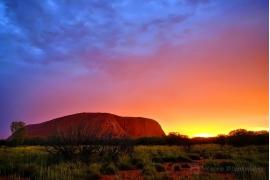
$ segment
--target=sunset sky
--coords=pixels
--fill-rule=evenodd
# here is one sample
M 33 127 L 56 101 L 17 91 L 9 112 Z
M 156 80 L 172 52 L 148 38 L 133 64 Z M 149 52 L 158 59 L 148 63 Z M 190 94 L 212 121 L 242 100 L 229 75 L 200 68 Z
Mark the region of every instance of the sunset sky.
M 58 0 L 0 0 L 0 138 L 6 138 L 10 133 L 9 126 L 12 121 L 23 121 L 28 124 L 41 122 L 65 115 L 81 112 L 108 112 L 125 116 L 141 116 L 155 119 L 160 123 L 165 132 L 177 132 L 191 136 L 215 135 L 239 128 L 254 130 L 268 129 L 268 0 L 109 0 L 80 0 L 76 1 Z

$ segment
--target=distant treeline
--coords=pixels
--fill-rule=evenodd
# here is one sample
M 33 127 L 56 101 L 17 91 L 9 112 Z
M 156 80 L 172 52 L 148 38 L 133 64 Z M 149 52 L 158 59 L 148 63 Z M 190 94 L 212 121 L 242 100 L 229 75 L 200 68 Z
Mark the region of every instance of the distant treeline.
M 247 131 L 243 129 L 239 129 L 231 132 L 227 135 L 219 135 L 215 137 L 200 137 L 188 138 L 187 136 L 176 134 L 178 133 L 171 133 L 165 137 L 164 138 L 156 139 L 152 139 L 152 142 L 149 142 L 148 138 L 142 138 L 137 140 L 139 145 L 140 144 L 145 144 L 145 145 L 153 143 L 153 144 L 168 145 L 181 145 L 208 144 L 216 144 L 225 145 L 225 144 L 237 146 L 254 145 L 260 145 L 269 144 L 269 134 L 267 131 L 263 131 L 257 132 Z
M 190 138 L 187 136 L 176 133 L 169 133 L 167 136 L 159 138 L 154 137 L 152 138 L 140 138 L 135 140 L 136 144 L 141 145 L 184 145 L 186 146 L 198 144 L 210 144 L 231 145 L 235 146 L 256 145 L 262 145 L 269 144 L 269 132 L 267 131 L 248 131 L 244 129 L 239 129 L 231 131 L 228 135 L 219 135 L 215 137 L 198 137 Z
M 199 137 L 189 138 L 188 136 L 182 135 L 178 133 L 170 133 L 163 137 L 146 137 L 134 139 L 130 139 L 124 138 L 120 139 L 106 138 L 102 139 L 86 138 L 81 138 L 84 136 L 81 136 L 75 140 L 70 141 L 71 137 L 51 137 L 47 139 L 37 138 L 33 138 L 29 139 L 20 137 L 19 142 L 17 139 L 9 140 L 0 140 L 0 145 L 10 146 L 23 145 L 46 145 L 44 146 L 60 144 L 66 145 L 71 144 L 85 144 L 89 145 L 90 144 L 97 145 L 99 144 L 116 145 L 123 142 L 135 145 L 182 145 L 187 147 L 192 145 L 199 144 L 210 144 L 231 145 L 235 146 L 258 145 L 262 145 L 269 144 L 269 131 L 248 131 L 244 129 L 238 129 L 232 131 L 227 135 L 219 135 L 215 137 Z

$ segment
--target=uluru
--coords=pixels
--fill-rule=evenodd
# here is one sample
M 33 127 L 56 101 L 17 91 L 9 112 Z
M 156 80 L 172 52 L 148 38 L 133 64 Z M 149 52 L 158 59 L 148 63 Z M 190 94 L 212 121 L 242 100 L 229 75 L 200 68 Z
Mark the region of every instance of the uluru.
M 83 130 L 87 131 L 87 133 L 99 138 L 110 136 L 114 138 L 118 138 L 125 137 L 129 138 L 152 137 L 161 137 L 165 135 L 165 134 L 158 122 L 152 119 L 140 117 L 124 117 L 108 113 L 78 113 L 58 118 L 37 124 L 32 124 L 25 127 L 26 132 L 25 136 L 28 138 L 45 138 L 56 135 L 62 131 L 66 131 L 73 128 L 78 128 L 78 130 Z

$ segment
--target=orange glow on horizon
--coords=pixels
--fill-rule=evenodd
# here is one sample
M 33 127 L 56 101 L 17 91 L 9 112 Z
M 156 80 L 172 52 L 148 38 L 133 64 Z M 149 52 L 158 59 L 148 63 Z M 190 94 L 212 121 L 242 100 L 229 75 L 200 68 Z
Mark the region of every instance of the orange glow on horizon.
M 187 135 L 189 137 L 214 137 L 222 134 L 226 135 L 229 134 L 230 131 L 238 129 L 245 129 L 249 131 L 269 131 L 269 128 L 267 127 L 253 127 L 241 126 L 232 128 L 228 127 L 229 128 L 224 127 L 216 128 L 210 128 L 206 126 L 205 127 L 197 128 L 196 127 L 192 128 L 163 128 L 163 129 L 165 132 L 167 134 L 171 132 L 177 132 L 183 135 Z
M 213 135 L 208 133 L 197 133 L 199 134 L 195 134 L 190 137 L 207 137 L 205 138 L 209 137 L 213 137 Z

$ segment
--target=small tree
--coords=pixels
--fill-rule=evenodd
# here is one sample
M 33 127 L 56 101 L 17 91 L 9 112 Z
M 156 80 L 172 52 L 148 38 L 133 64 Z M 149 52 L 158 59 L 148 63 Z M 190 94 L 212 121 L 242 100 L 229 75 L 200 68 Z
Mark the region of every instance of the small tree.
M 15 121 L 13 122 L 12 122 L 10 127 L 12 134 L 13 134 L 19 130 L 25 127 L 25 123 L 21 121 Z
M 13 122 L 12 122 L 10 127 L 12 134 L 12 139 L 11 139 L 14 144 L 17 145 L 22 144 L 24 140 L 25 132 L 25 126 L 26 124 L 24 122 L 20 121 L 15 121 Z
M 227 136 L 223 134 L 219 134 L 216 138 L 216 143 L 220 144 L 221 146 L 222 149 L 223 147 L 226 143 L 227 139 Z

